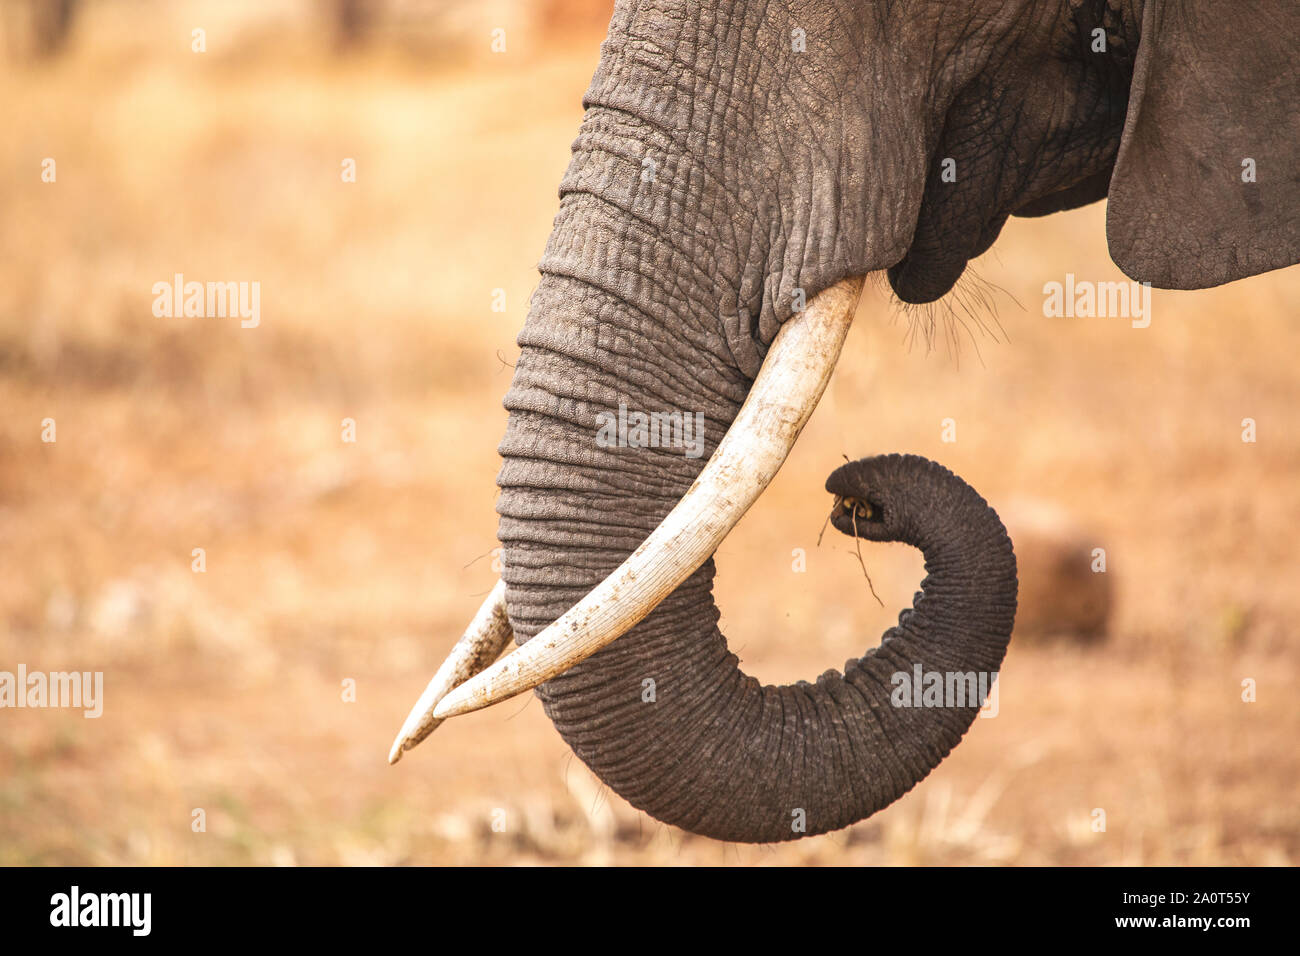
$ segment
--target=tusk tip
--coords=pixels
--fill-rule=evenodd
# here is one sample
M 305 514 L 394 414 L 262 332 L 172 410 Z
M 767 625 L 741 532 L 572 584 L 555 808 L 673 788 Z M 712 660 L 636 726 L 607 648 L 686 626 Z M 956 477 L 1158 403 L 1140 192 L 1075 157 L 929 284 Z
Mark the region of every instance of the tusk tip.
M 389 765 L 394 765 L 399 762 L 408 745 L 407 737 L 403 734 L 399 734 L 393 743 L 388 756 L 388 761 Z
M 450 697 L 444 699 L 434 708 L 434 716 L 438 719 L 444 719 L 454 716 L 459 716 L 463 711 L 455 709 L 456 702 Z
M 440 720 L 467 714 L 487 706 L 490 700 L 480 702 L 476 698 L 480 696 L 475 694 L 469 687 L 476 682 L 472 680 L 456 688 L 441 700 L 436 706 L 433 711 L 434 718 Z
M 413 748 L 429 736 L 442 723 L 430 715 L 428 706 L 420 702 L 416 706 L 395 739 L 388 755 L 388 764 L 395 764 L 400 760 L 403 753 Z

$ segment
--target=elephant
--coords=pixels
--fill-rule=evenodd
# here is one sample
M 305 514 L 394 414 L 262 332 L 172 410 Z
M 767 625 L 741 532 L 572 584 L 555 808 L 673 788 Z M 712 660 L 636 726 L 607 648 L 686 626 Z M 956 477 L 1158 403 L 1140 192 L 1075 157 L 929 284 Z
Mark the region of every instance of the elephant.
M 972 721 L 972 706 L 899 707 L 891 686 L 899 673 L 997 671 L 1015 613 L 1015 556 L 996 516 L 973 490 L 939 465 L 915 457 L 879 456 L 844 465 L 829 478 L 837 530 L 869 540 L 902 539 L 923 549 L 928 573 L 920 594 L 878 646 L 811 685 L 759 686 L 728 649 L 711 592 L 714 550 L 772 478 L 826 386 L 866 276 L 882 273 L 898 300 L 921 304 L 942 298 L 1013 216 L 1042 216 L 1106 199 L 1106 237 L 1113 262 L 1133 280 L 1168 289 L 1205 289 L 1300 261 L 1300 112 L 1295 58 L 1300 6 L 1267 1 L 1220 4 L 1190 0 L 616 0 L 519 343 L 498 478 L 502 579 L 415 707 L 389 755 L 392 762 L 446 719 L 535 687 L 550 720 L 577 756 L 610 788 L 658 820 L 717 839 L 764 843 L 829 832 L 872 814 L 909 790 L 946 756 Z M 648 413 L 699 415 L 708 454 L 692 458 L 668 442 L 641 441 Z M 602 419 L 637 411 L 638 441 L 598 442 Z M 491 664 L 512 636 L 519 648 Z

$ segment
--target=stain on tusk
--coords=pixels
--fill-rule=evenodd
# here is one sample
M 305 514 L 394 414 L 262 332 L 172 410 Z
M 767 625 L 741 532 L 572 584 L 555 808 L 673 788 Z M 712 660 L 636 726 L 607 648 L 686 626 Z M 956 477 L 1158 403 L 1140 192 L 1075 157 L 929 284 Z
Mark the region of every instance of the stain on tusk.
M 434 718 L 443 719 L 474 711 L 528 690 L 563 672 L 629 631 L 704 563 L 768 485 L 785 460 L 829 382 L 861 294 L 864 276 L 844 280 L 823 292 L 782 326 L 740 411 L 716 451 L 687 492 L 646 540 L 612 573 L 555 622 L 477 676 L 452 690 L 435 706 Z
M 435 730 L 444 721 L 434 715 L 434 708 L 453 688 L 476 675 L 497 659 L 513 635 L 505 607 L 505 583 L 498 581 L 476 614 L 468 628 L 438 670 L 407 717 L 392 746 L 388 759 L 390 765 L 399 762 L 403 752 L 414 747 Z

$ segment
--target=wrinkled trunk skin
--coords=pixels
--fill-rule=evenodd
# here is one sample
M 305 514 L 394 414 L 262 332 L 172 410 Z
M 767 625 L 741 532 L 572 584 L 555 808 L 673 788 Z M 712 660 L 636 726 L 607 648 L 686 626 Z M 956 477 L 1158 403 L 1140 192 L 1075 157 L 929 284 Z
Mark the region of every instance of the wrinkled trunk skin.
M 731 424 L 798 289 L 809 299 L 843 277 L 886 267 L 901 258 L 920 197 L 866 178 L 869 169 L 920 182 L 924 160 L 903 146 L 925 139 L 915 129 L 845 127 L 837 101 L 814 90 L 794 109 L 773 101 L 765 113 L 725 109 L 729 82 L 748 90 L 757 82 L 729 57 L 684 50 L 683 44 L 757 35 L 758 25 L 728 19 L 724 6 L 691 5 L 711 22 L 685 29 L 668 0 L 619 3 L 593 86 L 520 344 L 522 350 L 509 392 L 498 505 L 508 614 L 521 644 L 571 607 L 636 549 L 686 491 Z M 976 494 L 945 471 L 914 459 L 887 459 L 862 480 L 881 478 L 887 521 L 860 533 L 890 532 L 924 549 L 929 573 L 922 596 L 873 654 L 812 684 L 767 688 L 742 673 L 718 629 L 710 560 L 631 632 L 537 691 L 551 720 L 577 755 L 612 789 L 659 820 L 719 839 L 766 843 L 841 828 L 888 804 L 915 784 L 952 748 L 976 710 L 891 707 L 891 675 L 920 663 L 925 670 L 995 671 L 1003 656 L 1015 603 L 1014 558 L 1001 526 Z M 622 405 L 630 411 L 702 414 L 707 436 L 702 456 L 689 457 L 682 448 L 602 447 L 598 416 Z M 836 75 L 806 66 L 777 88 L 790 96 Z M 903 70 L 874 70 L 826 47 L 861 77 L 901 77 Z M 751 61 L 758 70 L 779 68 L 780 46 Z M 842 37 L 828 28 L 808 35 Z M 789 23 L 771 33 L 788 38 Z
M 614 791 L 659 820 L 725 841 L 772 842 L 838 829 L 877 811 L 911 788 L 951 750 L 974 718 L 975 707 L 894 708 L 890 702 L 892 674 L 922 671 L 997 672 L 1005 650 L 1015 609 L 1015 565 L 1009 540 L 994 514 L 973 491 L 940 467 L 919 459 L 888 458 L 829 487 L 872 500 L 888 520 L 859 527 L 861 536 L 906 541 L 924 550 L 928 575 L 913 610 L 904 613 L 881 647 L 812 685 L 764 686 L 742 673 L 721 632 L 711 590 L 714 566 L 711 560 L 626 636 L 538 690 L 548 715 L 573 751 Z M 728 366 L 723 337 L 683 321 L 672 335 L 622 297 L 588 283 L 547 273 L 535 294 L 511 391 L 498 506 L 509 614 L 520 644 L 558 617 L 610 572 L 655 528 L 689 486 L 739 408 L 749 382 Z M 596 415 L 623 403 L 633 410 L 703 412 L 708 430 L 705 455 L 692 460 L 681 449 L 599 447 Z M 602 212 L 586 202 L 560 214 L 583 219 L 583 235 Z M 563 257 L 553 238 L 549 264 Z

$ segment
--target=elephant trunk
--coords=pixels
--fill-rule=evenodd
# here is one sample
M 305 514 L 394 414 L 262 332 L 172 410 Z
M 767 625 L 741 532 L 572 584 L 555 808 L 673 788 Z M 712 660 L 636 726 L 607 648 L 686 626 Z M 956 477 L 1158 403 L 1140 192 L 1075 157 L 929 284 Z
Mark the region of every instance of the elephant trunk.
M 1002 658 L 1015 612 L 1015 564 L 999 520 L 977 494 L 949 472 L 922 459 L 893 457 L 838 470 L 827 487 L 855 509 L 834 519 L 838 528 L 867 538 L 908 541 L 924 550 L 929 573 L 916 604 L 873 652 L 811 685 L 763 686 L 741 672 L 719 629 L 711 591 L 714 566 L 710 559 L 624 636 L 538 689 L 547 713 L 575 753 L 613 790 L 658 819 L 719 839 L 766 843 L 836 829 L 869 815 L 909 789 L 946 755 L 970 724 L 984 694 L 972 687 L 960 704 L 894 707 L 895 676 L 971 675 L 983 691 Z M 682 446 L 599 441 L 601 416 L 615 410 L 679 413 L 702 427 L 705 448 L 712 451 L 736 415 L 749 383 L 728 358 L 726 343 L 700 317 L 674 322 L 671 334 L 638 299 L 627 270 L 589 273 L 562 267 L 555 236 L 535 294 L 511 391 L 498 505 L 507 605 L 517 641 L 522 644 L 559 617 L 622 563 L 687 492 L 708 455 Z M 560 219 L 603 215 L 591 202 L 563 210 Z

